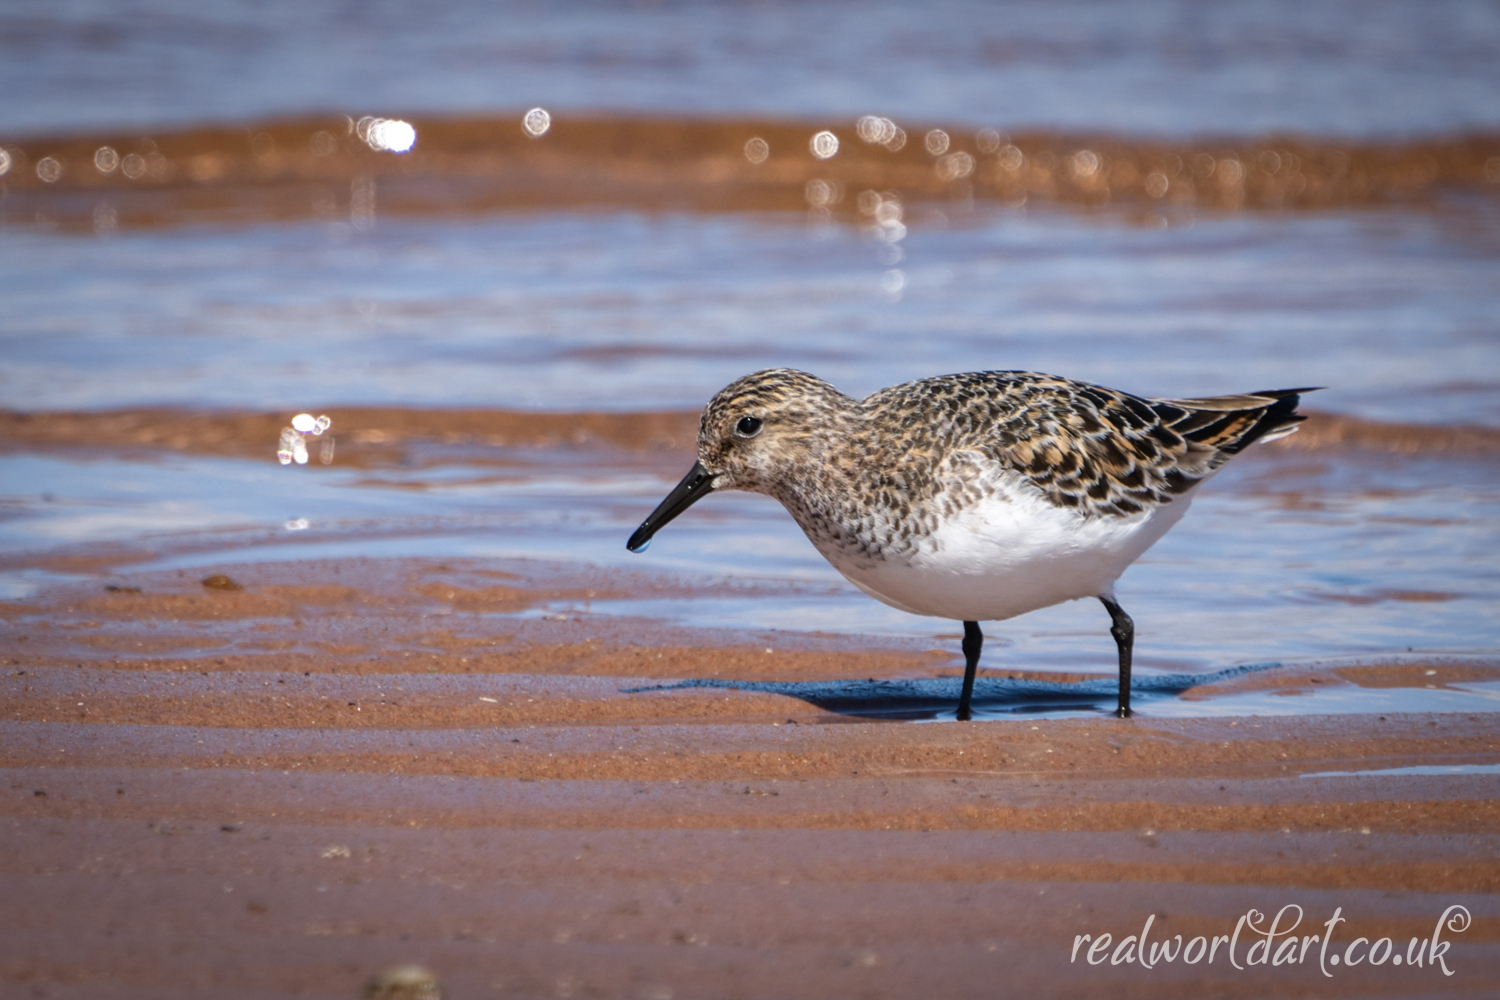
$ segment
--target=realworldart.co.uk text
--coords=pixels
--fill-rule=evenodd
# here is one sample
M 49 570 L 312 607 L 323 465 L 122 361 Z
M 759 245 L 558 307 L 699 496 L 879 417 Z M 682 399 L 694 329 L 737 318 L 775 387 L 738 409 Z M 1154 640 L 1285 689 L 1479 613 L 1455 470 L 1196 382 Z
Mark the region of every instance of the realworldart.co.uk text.
M 1315 958 L 1322 975 L 1332 978 L 1337 970 L 1362 965 L 1400 967 L 1440 971 L 1446 977 L 1454 974 L 1446 958 L 1452 943 L 1442 936 L 1465 932 L 1473 920 L 1464 905 L 1450 905 L 1438 919 L 1430 937 L 1412 937 L 1403 950 L 1389 935 L 1372 939 L 1340 925 L 1348 923 L 1339 906 L 1325 923 L 1307 927 L 1320 932 L 1298 935 L 1305 913 L 1300 905 L 1288 904 L 1267 923 L 1267 915 L 1253 908 L 1240 916 L 1231 934 L 1194 937 L 1185 942 L 1181 934 L 1155 941 L 1149 940 L 1156 914 L 1147 917 L 1139 934 L 1130 934 L 1116 942 L 1110 933 L 1077 935 L 1072 945 L 1071 962 L 1082 960 L 1090 965 L 1139 965 L 1147 969 L 1180 961 L 1187 965 L 1222 963 L 1241 971 L 1262 966 L 1310 965 L 1310 955 Z

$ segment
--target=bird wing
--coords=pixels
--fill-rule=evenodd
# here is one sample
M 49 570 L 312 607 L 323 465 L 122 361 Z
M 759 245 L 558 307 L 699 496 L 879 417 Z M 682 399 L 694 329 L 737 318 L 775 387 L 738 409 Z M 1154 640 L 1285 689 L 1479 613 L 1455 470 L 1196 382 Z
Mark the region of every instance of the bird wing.
M 1301 394 L 1316 391 L 1318 386 L 1292 389 L 1270 390 L 1240 395 L 1177 400 L 1171 399 L 1150 400 L 1151 407 L 1169 427 L 1195 441 L 1211 445 L 1226 455 L 1234 455 L 1256 440 L 1272 440 L 1294 432 L 1307 417 L 1295 412 Z
M 958 390 L 967 403 L 960 408 L 981 419 L 957 420 L 952 445 L 979 451 L 1030 481 L 1050 503 L 1095 515 L 1130 515 L 1161 505 L 1184 493 L 1254 441 L 1291 432 L 1304 417 L 1294 412 L 1304 388 L 1198 399 L 1148 399 L 1074 380 L 1021 372 L 994 372 L 958 377 L 969 381 Z

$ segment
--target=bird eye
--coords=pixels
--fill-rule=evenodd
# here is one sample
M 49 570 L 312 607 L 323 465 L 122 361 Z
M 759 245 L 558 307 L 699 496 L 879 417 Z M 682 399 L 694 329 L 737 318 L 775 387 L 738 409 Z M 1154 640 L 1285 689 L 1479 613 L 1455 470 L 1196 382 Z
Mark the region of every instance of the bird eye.
M 747 438 L 753 437 L 759 433 L 763 425 L 763 421 L 759 418 L 749 416 L 745 416 L 738 421 L 735 427 L 736 432 L 739 436 Z

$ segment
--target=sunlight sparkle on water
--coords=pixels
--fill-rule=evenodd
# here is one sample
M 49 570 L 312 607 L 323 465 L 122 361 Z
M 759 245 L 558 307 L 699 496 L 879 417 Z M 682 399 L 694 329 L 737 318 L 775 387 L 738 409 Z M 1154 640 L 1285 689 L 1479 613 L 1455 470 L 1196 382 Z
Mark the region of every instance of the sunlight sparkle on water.
M 308 436 L 321 437 L 331 425 L 331 418 L 324 416 L 314 417 L 308 413 L 300 413 L 293 417 L 291 425 L 281 430 L 277 456 L 280 465 L 298 464 L 304 466 L 309 460 L 309 452 L 306 440 Z M 334 440 L 331 435 L 321 440 L 319 456 L 322 465 L 331 465 L 334 455 Z
M 363 118 L 357 125 L 358 134 L 373 150 L 397 153 L 404 153 L 410 150 L 416 141 L 417 134 L 415 129 L 410 123 L 400 120 L 377 118 Z
M 871 144 L 889 146 L 897 137 L 901 130 L 890 119 L 871 115 L 867 115 L 858 119 L 856 126 L 857 135 L 865 142 Z
M 1069 171 L 1074 178 L 1085 178 L 1090 177 L 1097 173 L 1103 164 L 1100 156 L 1091 150 L 1084 149 L 1075 153 L 1069 160 Z
M 544 108 L 536 107 L 527 112 L 522 123 L 524 131 L 533 138 L 538 138 L 544 135 L 549 131 L 551 124 L 551 116 Z
M 935 164 L 936 173 L 945 181 L 951 181 L 960 179 L 970 176 L 975 170 L 975 161 L 972 155 L 966 152 L 957 152 L 941 156 Z

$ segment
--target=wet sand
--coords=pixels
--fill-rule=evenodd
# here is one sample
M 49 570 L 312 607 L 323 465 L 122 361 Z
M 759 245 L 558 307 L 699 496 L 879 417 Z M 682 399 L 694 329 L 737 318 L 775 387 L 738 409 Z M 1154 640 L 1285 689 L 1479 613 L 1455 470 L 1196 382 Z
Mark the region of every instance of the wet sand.
M 601 445 L 632 451 L 690 453 L 696 442 L 698 411 L 554 413 L 495 409 L 420 409 L 389 407 L 341 407 L 316 410 L 332 417 L 338 440 L 338 464 L 360 467 L 400 463 L 406 447 L 418 441 L 545 448 Z M 273 454 L 278 435 L 294 414 L 287 412 L 242 413 L 184 408 L 142 408 L 109 411 L 49 412 L 0 411 L 0 450 L 43 449 L 167 449 L 186 453 L 259 458 Z M 1489 456 L 1500 452 L 1500 431 L 1494 428 L 1380 422 L 1312 410 L 1297 434 L 1276 443 L 1277 451 L 1371 451 L 1402 455 Z
M 877 210 L 881 201 L 987 199 L 1016 207 L 1031 202 L 1134 206 L 1142 212 L 1191 208 L 1276 211 L 1426 202 L 1443 193 L 1493 194 L 1500 181 L 1500 136 L 1485 131 L 1402 141 L 1356 141 L 1292 135 L 1232 136 L 1185 141 L 1084 132 L 1028 131 L 1012 135 L 933 122 L 861 128 L 855 121 L 560 114 L 541 137 L 526 134 L 520 110 L 511 116 L 414 119 L 416 146 L 398 155 L 372 146 L 367 123 L 342 115 L 254 121 L 207 128 L 0 137 L 8 169 L 0 179 L 0 222 L 87 230 L 310 218 L 371 224 L 376 214 L 446 217 L 501 211 L 622 206 L 646 210 L 799 211 L 889 223 Z M 821 131 L 837 138 L 836 153 L 822 159 L 810 146 Z M 755 139 L 764 144 L 765 155 L 746 153 Z
M 548 612 L 553 603 L 647 595 L 691 602 L 730 584 L 522 560 L 348 559 L 222 563 L 188 570 L 146 570 L 163 544 L 9 557 L 8 562 L 73 575 L 0 607 L 0 765 L 4 770 L 0 983 L 19 996 L 356 996 L 372 975 L 407 961 L 430 968 L 449 996 L 710 997 L 1111 996 L 1335 997 L 1484 995 L 1500 988 L 1500 800 L 1493 768 L 1500 755 L 1493 713 L 1030 719 L 1023 715 L 971 723 L 899 721 L 903 683 L 940 679 L 958 691 L 956 644 L 783 633 L 771 646 L 757 633 Z M 1318 968 L 1316 945 L 1303 965 L 1135 964 L 1071 956 L 1077 935 L 1136 935 L 1152 914 L 1151 942 L 1230 934 L 1248 909 L 1271 915 L 1292 903 L 1306 911 L 1297 935 L 1313 935 L 1341 907 L 1338 954 L 1357 938 L 1428 939 L 1446 907 L 1465 905 L 1475 922 L 1453 939 L 1447 967 Z M 586 432 L 632 449 L 679 451 L 693 432 L 689 413 L 638 419 L 386 411 L 341 412 L 352 461 L 392 462 L 411 441 L 482 433 L 512 441 L 569 441 Z M 139 412 L 6 417 L 7 448 L 162 447 L 241 455 L 267 447 L 286 414 L 205 417 Z M 1250 689 L 1290 698 L 1341 687 L 1425 691 L 1500 679 L 1500 663 L 1418 659 L 1398 664 L 1336 662 L 1262 670 L 1184 692 L 1206 703 Z M 1279 447 L 1410 449 L 1414 434 L 1428 447 L 1486 455 L 1494 432 L 1398 428 L 1324 416 Z M 876 696 L 845 702 L 822 695 L 839 682 L 862 682 Z M 991 675 L 1072 683 L 1095 675 L 1014 671 Z M 1343 776 L 1418 766 L 1448 771 Z
M 1500 550 L 1500 436 L 1492 357 L 1500 140 L 1494 108 L 1496 19 L 1481 10 L 1240 3 L 1184 18 L 1177 4 L 983 6 L 724 6 L 355 8 L 302 2 L 295 11 L 163 1 L 150 8 L 0 14 L 0 221 L 7 308 L 0 431 L 0 997 L 437 997 L 436 987 L 374 985 L 382 971 L 417 962 L 453 998 L 1483 997 L 1500 994 L 1500 713 L 1494 551 Z M 1136 719 L 1110 718 L 1109 636 L 1076 605 L 992 630 L 973 724 L 951 721 L 961 667 L 955 623 L 900 622 L 831 577 L 779 510 L 731 496 L 693 512 L 644 560 L 624 553 L 625 535 L 688 465 L 701 400 L 740 372 L 786 363 L 865 390 L 934 372 L 1024 366 L 1165 394 L 1324 383 L 1315 414 L 1298 435 L 1237 459 L 1188 520 L 1127 579 L 1141 632 Z M 275 465 L 280 430 L 303 408 L 334 418 L 306 468 Z M 410 119 L 412 150 L 383 151 L 366 110 Z M 521 129 L 534 102 L 553 112 L 545 135 Z M 1334 948 L 1308 947 L 1337 913 Z

